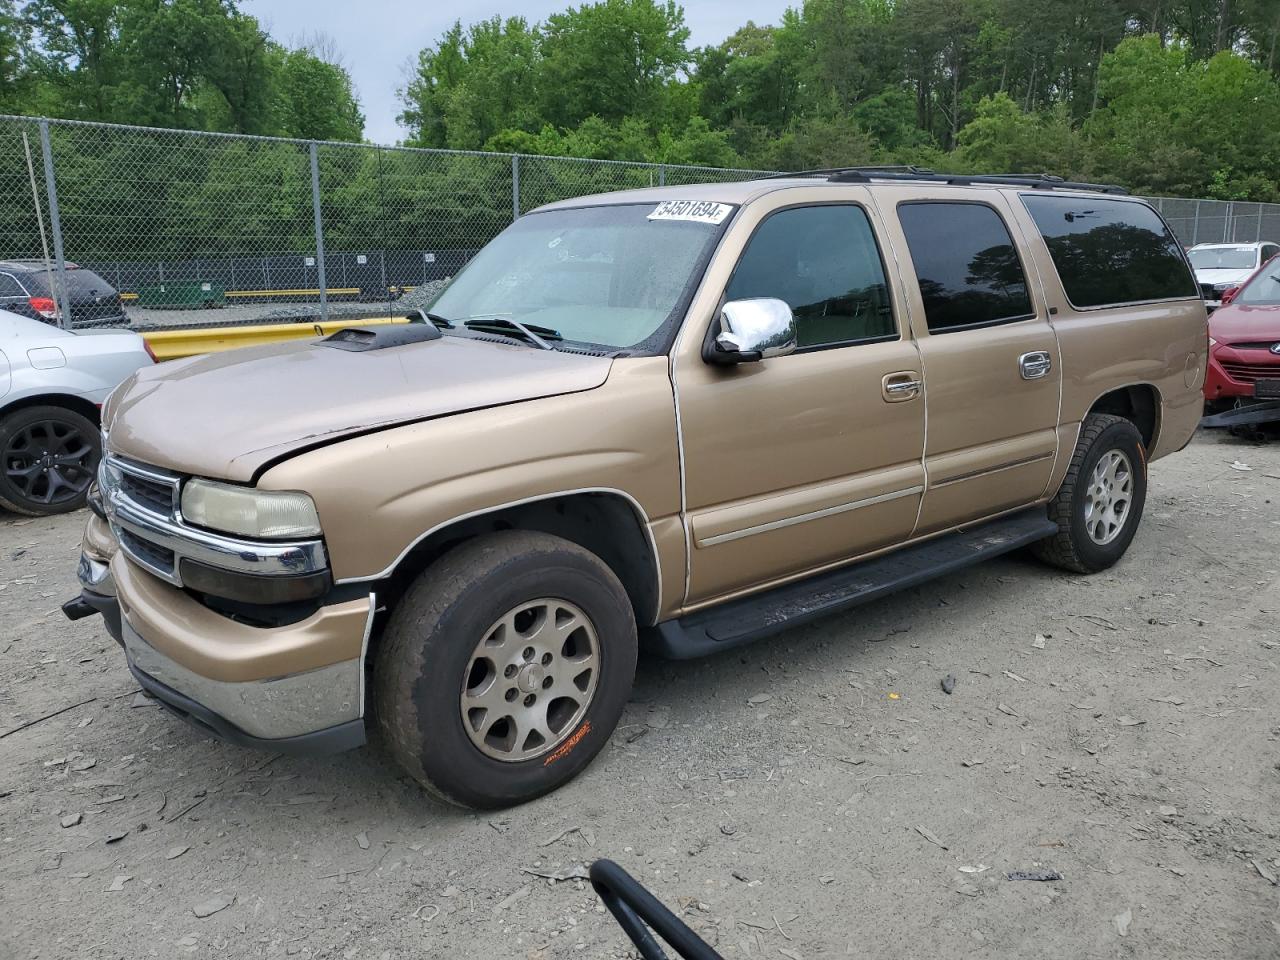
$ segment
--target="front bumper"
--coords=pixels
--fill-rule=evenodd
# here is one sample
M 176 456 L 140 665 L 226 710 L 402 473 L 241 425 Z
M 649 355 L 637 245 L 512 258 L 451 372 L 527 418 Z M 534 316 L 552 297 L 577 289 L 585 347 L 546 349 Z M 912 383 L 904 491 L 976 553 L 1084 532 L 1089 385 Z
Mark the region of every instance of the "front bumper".
M 271 715 L 282 712 L 295 719 L 298 711 L 289 705 L 314 699 L 324 700 L 333 686 L 341 688 L 351 685 L 340 669 L 322 677 L 312 674 L 274 681 L 256 690 L 229 685 L 212 685 L 188 674 L 185 678 L 177 665 L 156 656 L 125 622 L 125 647 L 129 670 L 142 688 L 169 710 L 202 730 L 230 743 L 288 754 L 315 755 L 338 753 L 361 746 L 367 741 L 363 718 L 355 717 L 330 724 L 314 711 L 310 723 L 321 722 L 319 728 L 285 736 L 260 736 L 247 731 L 235 718 L 248 717 L 248 722 L 259 725 Z M 204 690 L 204 702 L 182 692 L 138 665 L 139 658 L 177 683 Z M 211 706 L 210 702 L 221 702 L 221 712 Z M 349 713 L 345 708 L 338 715 Z
M 1210 402 L 1255 397 L 1257 393 L 1257 380 L 1280 380 L 1280 357 L 1266 350 L 1237 348 L 1227 344 L 1219 344 L 1211 348 L 1206 373 L 1204 388 L 1205 399 Z
M 80 566 L 82 592 L 79 601 L 103 614 L 107 629 L 123 646 L 130 670 L 141 685 L 166 706 L 200 728 L 230 742 L 284 752 L 321 754 L 345 750 L 364 744 L 364 662 L 374 605 L 372 595 L 320 607 L 314 614 L 292 625 L 266 628 L 240 623 L 207 608 L 183 591 L 140 569 L 117 550 L 103 557 L 102 521 L 92 518 Z M 72 600 L 67 615 L 84 610 Z

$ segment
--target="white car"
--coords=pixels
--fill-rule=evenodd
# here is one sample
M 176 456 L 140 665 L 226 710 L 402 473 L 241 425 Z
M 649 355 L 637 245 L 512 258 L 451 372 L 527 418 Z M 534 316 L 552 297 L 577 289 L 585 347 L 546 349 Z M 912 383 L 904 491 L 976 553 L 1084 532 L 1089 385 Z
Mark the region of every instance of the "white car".
M 84 505 L 100 459 L 99 408 L 109 393 L 135 370 L 155 362 L 148 345 L 138 334 L 103 330 L 87 330 L 73 333 L 0 309 L 0 508 L 28 515 L 39 515 L 68 512 Z
M 1248 279 L 1258 267 L 1280 253 L 1280 244 L 1272 242 L 1234 243 L 1212 243 L 1198 244 L 1187 251 L 1196 279 L 1201 286 L 1206 304 L 1212 308 L 1220 305 L 1223 291 L 1238 286 Z

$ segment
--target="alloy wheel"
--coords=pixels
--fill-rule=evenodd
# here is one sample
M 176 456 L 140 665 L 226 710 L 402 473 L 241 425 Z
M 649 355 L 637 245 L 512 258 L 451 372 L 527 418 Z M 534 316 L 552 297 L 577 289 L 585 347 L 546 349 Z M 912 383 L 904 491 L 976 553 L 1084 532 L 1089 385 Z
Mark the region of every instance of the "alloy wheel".
M 1092 541 L 1099 545 L 1105 545 L 1116 539 L 1123 529 L 1128 518 L 1133 495 L 1133 468 L 1128 456 L 1120 450 L 1112 449 L 1103 454 L 1093 469 L 1084 498 L 1084 525 Z
M 579 607 L 562 599 L 544 598 L 518 604 L 493 623 L 478 641 L 465 672 L 460 698 L 461 719 L 471 741 L 484 755 L 507 763 L 535 759 L 554 750 L 574 732 L 592 702 L 600 671 L 600 645 L 594 625 Z
M 68 502 L 83 495 L 93 480 L 95 453 L 94 439 L 87 437 L 73 423 L 47 418 L 27 424 L 11 436 L 0 460 L 6 477 L 20 495 L 32 504 L 49 506 Z

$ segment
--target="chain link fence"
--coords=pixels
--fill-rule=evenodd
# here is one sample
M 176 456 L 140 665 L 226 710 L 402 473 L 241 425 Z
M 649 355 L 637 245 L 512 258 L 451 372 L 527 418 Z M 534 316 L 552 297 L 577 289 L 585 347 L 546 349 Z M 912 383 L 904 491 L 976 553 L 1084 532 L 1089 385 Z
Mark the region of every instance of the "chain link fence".
M 1280 242 L 1280 204 L 1239 201 L 1227 201 L 1169 198 L 1151 198 L 1151 202 L 1160 210 L 1180 240 L 1187 246 L 1203 243 L 1246 243 L 1264 241 Z
M 523 212 L 554 200 L 627 188 L 749 179 L 764 171 L 318 142 L 0 116 L 0 307 L 70 326 L 225 324 L 402 316 L 423 304 L 486 243 Z M 1159 198 L 1155 202 L 1184 244 L 1280 240 L 1280 205 Z
M 760 173 L 751 171 L 291 140 L 0 116 L 0 307 L 78 327 L 132 324 L 141 327 L 401 316 L 428 301 L 438 288 L 520 213 L 554 200 L 630 187 L 745 179 Z

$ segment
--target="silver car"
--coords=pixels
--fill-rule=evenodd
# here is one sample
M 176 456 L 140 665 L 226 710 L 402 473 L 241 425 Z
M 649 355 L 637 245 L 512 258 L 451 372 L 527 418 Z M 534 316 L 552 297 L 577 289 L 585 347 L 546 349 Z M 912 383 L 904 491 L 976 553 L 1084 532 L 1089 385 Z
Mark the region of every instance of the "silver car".
M 1260 241 L 1251 243 L 1203 243 L 1190 248 L 1187 253 L 1208 308 L 1212 310 L 1221 305 L 1223 294 L 1228 290 L 1239 286 L 1249 279 L 1258 267 L 1280 254 L 1280 244 Z
M 136 370 L 155 361 L 144 339 L 133 333 L 109 331 L 70 332 L 0 309 L 0 508 L 28 515 L 39 515 L 68 512 L 84 505 L 100 459 L 99 408 L 111 390 Z

